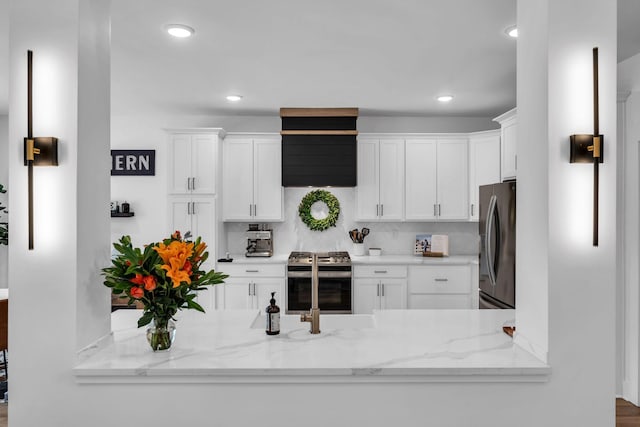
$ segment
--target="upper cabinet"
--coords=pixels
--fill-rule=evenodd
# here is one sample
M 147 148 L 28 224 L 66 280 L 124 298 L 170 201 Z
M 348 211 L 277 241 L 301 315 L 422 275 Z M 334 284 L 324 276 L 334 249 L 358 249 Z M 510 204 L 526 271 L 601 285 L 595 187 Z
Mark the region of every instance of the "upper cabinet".
M 233 135 L 226 138 L 223 144 L 223 221 L 283 221 L 283 203 L 281 139 L 279 135 L 260 136 L 242 135 Z
M 385 139 L 362 137 L 358 139 L 357 180 L 356 220 L 365 221 L 401 221 L 403 217 L 403 202 L 405 177 L 404 172 L 404 139 Z
M 501 125 L 501 180 L 516 179 L 517 171 L 517 110 L 515 108 L 493 119 Z
M 168 175 L 169 193 L 174 195 L 185 194 L 212 195 L 216 193 L 217 157 L 219 140 L 225 136 L 222 129 L 214 128 L 212 129 L 198 129 L 191 132 L 187 130 L 170 131 L 168 156 L 169 160 Z
M 496 183 L 501 181 L 500 170 L 500 130 L 481 132 L 470 134 L 469 139 L 469 190 L 470 198 L 469 213 L 471 221 L 478 221 L 479 217 L 479 186 Z
M 468 149 L 467 137 L 439 137 L 412 139 L 406 139 L 406 178 L 405 213 L 407 221 L 450 221 L 467 220 L 469 216 Z

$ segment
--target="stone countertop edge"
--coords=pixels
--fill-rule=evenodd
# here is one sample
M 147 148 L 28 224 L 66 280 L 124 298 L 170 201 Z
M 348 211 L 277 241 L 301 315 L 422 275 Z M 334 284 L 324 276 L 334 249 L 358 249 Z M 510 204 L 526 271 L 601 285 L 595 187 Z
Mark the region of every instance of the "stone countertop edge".
M 254 310 L 213 312 L 204 318 L 182 311 L 176 344 L 170 351 L 153 353 L 148 346 L 143 330 L 134 326 L 140 314 L 132 310 L 118 310 L 112 314 L 113 332 L 98 343 L 79 352 L 78 362 L 72 371 L 76 382 L 85 384 L 204 383 L 443 383 L 548 382 L 552 368 L 512 341 L 500 328 L 514 316 L 513 310 L 395 310 L 375 312 L 375 328 L 356 331 L 342 330 L 327 330 L 320 336 L 311 336 L 300 328 L 284 331 L 279 338 L 267 337 L 261 329 L 249 329 L 248 324 L 259 314 Z M 299 363 L 303 356 L 314 355 L 307 365 Z M 361 350 L 354 353 L 354 346 Z

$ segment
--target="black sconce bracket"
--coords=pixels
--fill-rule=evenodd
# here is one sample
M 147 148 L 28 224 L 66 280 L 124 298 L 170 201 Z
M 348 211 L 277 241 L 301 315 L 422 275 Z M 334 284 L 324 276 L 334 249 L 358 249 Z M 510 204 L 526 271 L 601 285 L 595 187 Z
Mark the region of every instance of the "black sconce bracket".
M 587 134 L 570 135 L 570 163 L 594 163 L 594 158 L 593 150 L 594 144 L 594 135 Z M 600 150 L 599 163 L 603 163 L 604 159 L 603 158 L 604 144 L 603 135 L 599 135 L 600 139 Z

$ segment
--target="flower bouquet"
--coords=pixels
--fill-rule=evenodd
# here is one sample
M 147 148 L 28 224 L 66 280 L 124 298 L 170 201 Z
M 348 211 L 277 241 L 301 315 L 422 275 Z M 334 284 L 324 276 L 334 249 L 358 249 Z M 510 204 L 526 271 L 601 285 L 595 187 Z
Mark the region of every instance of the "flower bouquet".
M 112 261 L 112 266 L 102 269 L 105 278 L 104 285 L 112 289 L 113 294 L 128 299 L 128 305 L 138 301 L 143 304 L 143 315 L 138 321 L 138 328 L 154 322 L 147 332 L 147 338 L 154 351 L 169 349 L 175 333 L 174 316 L 180 308 L 193 309 L 203 312 L 205 311 L 195 300 L 198 291 L 205 290 L 205 286 L 211 286 L 222 283 L 229 276 L 213 270 L 206 272 L 200 269 L 208 257 L 207 246 L 199 237 L 194 241 L 189 241 L 190 233 L 182 237 L 178 230 L 171 237 L 158 243 L 150 243 L 142 249 L 133 247 L 129 236 L 123 236 L 114 246 L 118 254 Z

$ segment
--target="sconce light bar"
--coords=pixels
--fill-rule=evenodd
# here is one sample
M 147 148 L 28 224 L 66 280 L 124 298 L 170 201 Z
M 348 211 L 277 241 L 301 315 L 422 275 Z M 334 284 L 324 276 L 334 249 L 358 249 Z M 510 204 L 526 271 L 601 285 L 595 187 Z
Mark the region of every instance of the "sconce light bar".
M 593 135 L 585 134 L 570 135 L 570 163 L 593 163 L 594 167 L 594 180 L 593 184 L 594 188 L 593 207 L 593 246 L 598 246 L 599 197 L 599 164 L 603 162 L 603 145 L 604 139 L 603 135 L 599 134 L 599 107 L 598 84 L 598 49 L 596 46 L 593 50 L 593 97 L 594 131 Z
M 28 132 L 23 144 L 24 160 L 24 165 L 28 167 L 28 214 L 29 242 L 28 247 L 30 251 L 34 248 L 33 205 L 33 166 L 58 166 L 58 161 L 57 138 L 53 137 L 33 137 L 32 96 L 32 73 L 33 52 L 30 50 L 27 51 L 28 62 L 27 67 L 27 104 Z

